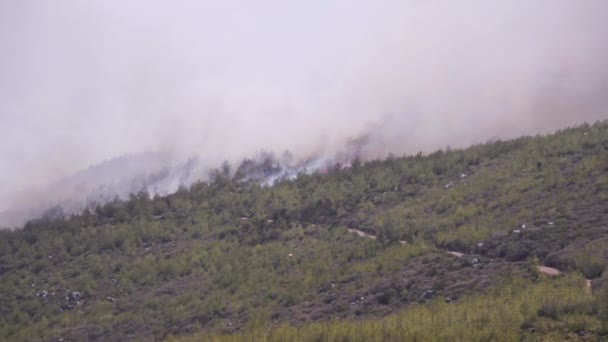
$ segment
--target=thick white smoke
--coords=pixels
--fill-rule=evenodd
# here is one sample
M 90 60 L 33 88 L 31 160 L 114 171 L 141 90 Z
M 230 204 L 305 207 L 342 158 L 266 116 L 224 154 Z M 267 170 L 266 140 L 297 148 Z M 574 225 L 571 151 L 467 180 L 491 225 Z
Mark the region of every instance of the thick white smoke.
M 121 195 L 140 185 L 134 180 L 196 157 L 196 166 L 189 165 L 187 174 L 165 174 L 166 189 L 195 179 L 224 160 L 235 162 L 263 151 L 291 151 L 297 160 L 313 156 L 335 157 L 353 137 L 367 136 L 364 154 L 368 157 L 428 151 L 448 145 L 463 146 L 493 138 L 546 132 L 565 126 L 608 117 L 608 68 L 605 61 L 608 50 L 608 2 L 602 0 L 464 1 L 374 1 L 318 0 L 295 2 L 272 0 L 250 1 L 60 1 L 24 1 L 0 3 L 0 212 L 11 211 L 18 222 L 58 193 L 56 184 L 63 179 L 78 179 L 81 195 L 93 176 L 97 185 L 108 183 Z M 133 160 L 117 159 L 72 177 L 78 169 L 129 154 Z

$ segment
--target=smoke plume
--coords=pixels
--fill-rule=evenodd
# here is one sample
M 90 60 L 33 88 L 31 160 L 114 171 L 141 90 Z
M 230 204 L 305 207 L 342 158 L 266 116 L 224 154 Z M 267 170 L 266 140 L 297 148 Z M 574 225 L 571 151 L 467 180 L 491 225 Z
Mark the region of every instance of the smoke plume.
M 0 213 L 0 225 L 20 224 L 54 199 L 78 201 L 101 200 L 98 189 L 106 189 L 103 196 L 125 195 L 147 184 L 162 193 L 204 177 L 225 160 L 234 163 L 266 151 L 280 157 L 285 150 L 291 151 L 293 168 L 313 159 L 318 164 L 352 151 L 354 145 L 365 159 L 431 150 L 447 146 L 460 147 L 498 137 L 503 138 L 547 132 L 570 125 L 608 118 L 608 20 L 608 2 L 601 0 L 486 1 L 482 0 L 444 1 L 391 0 L 375 1 L 317 0 L 298 2 L 272 0 L 246 1 L 103 1 L 26 1 L 0 2 Z

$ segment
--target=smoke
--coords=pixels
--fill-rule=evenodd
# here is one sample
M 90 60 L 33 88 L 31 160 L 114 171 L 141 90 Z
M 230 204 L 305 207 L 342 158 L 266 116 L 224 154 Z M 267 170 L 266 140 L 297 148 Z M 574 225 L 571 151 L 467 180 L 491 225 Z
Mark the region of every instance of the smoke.
M 151 177 L 165 182 L 161 189 L 172 189 L 182 181 L 190 182 L 226 160 L 236 162 L 266 150 L 278 155 L 288 149 L 296 160 L 331 159 L 348 149 L 358 137 L 366 137 L 359 149 L 368 158 L 468 145 L 495 138 L 548 132 L 566 126 L 608 117 L 608 68 L 605 61 L 608 51 L 608 3 L 602 0 L 464 1 L 347 1 L 343 0 L 292 2 L 274 0 L 213 2 L 209 1 L 39 1 L 0 2 L 0 211 L 21 212 L 21 219 L 40 203 L 45 203 L 76 177 L 80 192 L 103 185 L 120 194 L 127 193 Z M 114 158 L 127 155 L 135 156 L 131 166 Z M 107 161 L 73 177 L 75 171 Z M 60 195 L 69 198 L 72 190 Z

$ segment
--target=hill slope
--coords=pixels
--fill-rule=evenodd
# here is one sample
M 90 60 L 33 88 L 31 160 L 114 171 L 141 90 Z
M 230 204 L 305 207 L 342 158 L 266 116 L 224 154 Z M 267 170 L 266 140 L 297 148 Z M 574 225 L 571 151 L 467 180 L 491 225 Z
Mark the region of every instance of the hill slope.
M 268 187 L 229 178 L 228 173 L 217 172 L 213 182 L 198 184 L 169 196 L 150 199 L 146 194 L 133 195 L 129 201 L 116 201 L 68 218 L 47 218 L 29 222 L 22 231 L 0 231 L 0 340 L 95 340 L 162 339 L 174 336 L 222 339 L 221 334 L 241 333 L 227 338 L 293 340 L 349 337 L 353 340 L 455 337 L 463 340 L 543 338 L 605 338 L 608 331 L 608 284 L 605 268 L 608 258 L 608 121 L 560 131 L 553 135 L 494 142 L 452 151 L 362 163 L 356 162 L 348 169 L 338 167 L 324 174 L 306 175 Z M 536 268 L 540 265 L 555 268 L 567 274 L 549 278 Z

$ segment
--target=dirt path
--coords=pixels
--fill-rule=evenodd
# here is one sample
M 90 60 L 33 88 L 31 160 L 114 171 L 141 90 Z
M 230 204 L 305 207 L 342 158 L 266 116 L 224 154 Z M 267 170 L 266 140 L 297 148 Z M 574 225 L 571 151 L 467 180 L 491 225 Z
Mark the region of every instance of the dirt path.
M 462 258 L 465 254 L 460 252 L 452 251 L 448 251 L 447 253 L 451 255 L 455 256 L 459 258 Z
M 539 265 L 537 267 L 538 271 L 546 275 L 551 276 L 557 276 L 562 274 L 562 271 L 558 270 L 558 269 L 546 266 Z M 348 228 L 348 232 L 357 234 L 358 236 L 375 240 L 377 239 L 377 236 L 373 235 L 357 229 Z M 465 256 L 465 254 L 461 252 L 451 251 L 447 251 L 447 253 L 456 257 L 461 258 Z M 592 288 L 592 281 L 589 279 L 585 279 L 586 287 L 590 292 Z M 401 244 L 406 244 L 406 241 L 400 241 Z
M 351 233 L 354 233 L 361 237 L 369 238 L 375 240 L 378 238 L 374 235 L 369 234 L 360 230 L 349 228 L 348 227 L 348 231 Z
M 544 266 L 539 266 L 541 265 L 537 266 L 538 270 L 542 273 L 549 276 L 557 276 L 562 274 L 563 272 L 555 268 Z M 588 279 L 585 279 L 586 290 L 587 289 L 590 293 L 592 289 L 592 280 Z
M 377 240 L 377 236 L 373 235 L 357 229 L 348 228 L 348 230 L 350 233 L 354 233 L 361 237 Z M 398 242 L 402 245 L 408 244 L 407 243 L 407 241 L 404 241 L 402 240 Z
M 563 273 L 559 270 L 555 268 L 544 266 L 540 266 L 541 265 L 537 266 L 538 271 L 546 275 L 551 276 L 556 276 L 561 274 Z

